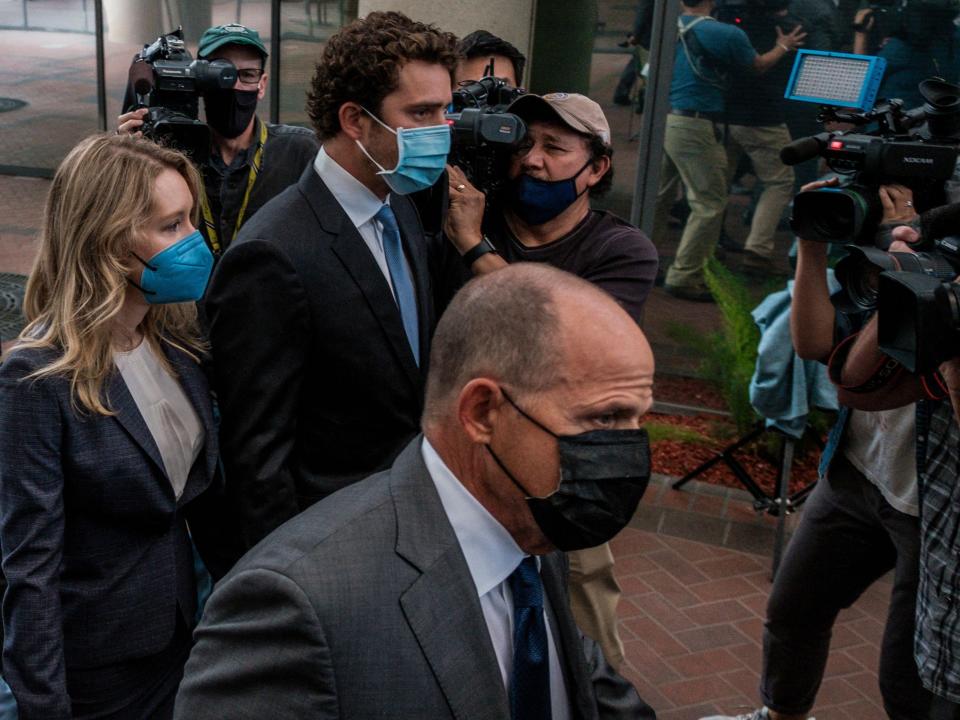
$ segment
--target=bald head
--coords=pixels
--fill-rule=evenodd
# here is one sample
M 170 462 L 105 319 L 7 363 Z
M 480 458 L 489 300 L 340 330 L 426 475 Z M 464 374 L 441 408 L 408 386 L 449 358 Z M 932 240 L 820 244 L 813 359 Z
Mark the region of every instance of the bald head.
M 615 354 L 653 379 L 653 356 L 646 338 L 628 314 L 606 293 L 585 280 L 543 264 L 521 263 L 473 279 L 457 294 L 440 321 L 433 340 L 424 416 L 426 424 L 452 412 L 459 391 L 473 378 L 487 377 L 523 391 L 535 392 L 587 379 L 595 363 Z

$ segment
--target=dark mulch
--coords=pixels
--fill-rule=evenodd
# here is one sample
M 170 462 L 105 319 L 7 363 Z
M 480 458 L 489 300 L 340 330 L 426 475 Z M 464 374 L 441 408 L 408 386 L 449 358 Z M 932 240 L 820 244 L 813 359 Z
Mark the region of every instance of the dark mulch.
M 658 373 L 655 377 L 654 386 L 654 399 L 660 402 L 668 402 L 719 410 L 726 410 L 726 403 L 713 384 L 705 380 L 676 375 Z
M 695 443 L 688 440 L 661 439 L 652 441 L 652 462 L 654 472 L 681 477 L 715 455 L 737 438 L 735 426 L 728 420 L 709 415 L 684 416 L 650 413 L 646 418 L 648 424 L 670 425 L 700 434 Z M 763 440 L 769 436 L 765 435 L 738 451 L 736 458 L 760 487 L 769 493 L 774 493 L 777 471 L 779 440 Z M 794 492 L 816 480 L 819 451 L 814 449 L 795 458 L 791 474 L 789 493 Z M 742 487 L 725 463 L 719 463 L 696 478 L 705 482 L 730 487 Z

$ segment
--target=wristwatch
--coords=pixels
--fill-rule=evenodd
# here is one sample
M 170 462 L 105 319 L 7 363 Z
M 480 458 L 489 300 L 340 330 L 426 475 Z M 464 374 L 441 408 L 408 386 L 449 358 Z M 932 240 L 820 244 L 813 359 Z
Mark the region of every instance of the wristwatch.
M 464 253 L 461 257 L 464 264 L 468 269 L 472 268 L 475 261 L 484 255 L 489 253 L 498 254 L 497 250 L 486 236 L 484 235 L 479 243 L 469 250 Z

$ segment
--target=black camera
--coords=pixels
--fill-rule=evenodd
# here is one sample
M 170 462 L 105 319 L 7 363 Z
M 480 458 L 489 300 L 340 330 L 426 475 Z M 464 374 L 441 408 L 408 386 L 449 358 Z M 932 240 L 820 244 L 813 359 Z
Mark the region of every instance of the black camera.
M 866 20 L 860 25 L 854 25 L 854 30 L 864 32 L 869 29 L 872 35 L 878 40 L 890 37 L 899 37 L 911 45 L 918 46 L 930 41 L 934 37 L 952 34 L 952 17 L 960 8 L 960 4 L 955 0 L 872 0 L 868 5 L 873 22 L 871 28 Z
M 203 93 L 233 87 L 237 79 L 237 69 L 227 60 L 220 59 L 211 61 L 193 58 L 184 45 L 182 27 L 161 37 L 150 45 L 146 45 L 135 58 L 129 70 L 129 83 L 135 95 L 135 104 L 130 109 L 145 107 L 149 109 L 142 128 L 144 135 L 181 150 L 198 162 L 203 160 L 209 152 L 210 134 L 207 125 L 199 120 L 199 98 Z
M 451 163 L 462 169 L 472 184 L 489 196 L 496 195 L 507 181 L 510 155 L 526 135 L 526 125 L 517 115 L 507 112 L 508 107 L 526 91 L 511 86 L 502 78 L 487 76 L 479 80 L 461 85 L 453 94 L 452 111 L 445 116 L 452 129 L 452 148 L 449 158 Z
M 866 112 L 850 112 L 828 107 L 821 109 L 820 122 L 846 122 L 861 127 L 875 123 L 879 127 L 875 134 L 846 132 L 824 133 L 797 140 L 782 149 L 780 156 L 784 164 L 793 165 L 818 156 L 823 157 L 831 169 L 852 179 L 846 186 L 802 192 L 795 197 L 791 227 L 800 238 L 824 242 L 872 245 L 882 216 L 882 207 L 878 193 L 881 184 L 900 183 L 910 188 L 918 202 L 932 207 L 942 203 L 942 184 L 954 174 L 960 140 L 960 87 L 939 79 L 930 79 L 921 83 L 919 89 L 926 102 L 922 107 L 905 111 L 900 100 L 887 101 Z
M 914 373 L 924 373 L 934 370 L 942 362 L 960 354 L 960 286 L 927 275 L 908 272 L 883 272 L 879 278 L 878 317 L 878 342 L 880 350 Z
M 843 288 L 845 296 L 854 308 L 861 310 L 870 310 L 877 307 L 880 290 L 880 278 L 883 273 L 890 272 L 918 274 L 940 280 L 950 280 L 960 274 L 960 238 L 951 236 L 933 241 L 931 250 L 912 253 L 886 252 L 874 247 L 847 246 L 848 255 L 838 262 L 835 268 L 836 278 Z

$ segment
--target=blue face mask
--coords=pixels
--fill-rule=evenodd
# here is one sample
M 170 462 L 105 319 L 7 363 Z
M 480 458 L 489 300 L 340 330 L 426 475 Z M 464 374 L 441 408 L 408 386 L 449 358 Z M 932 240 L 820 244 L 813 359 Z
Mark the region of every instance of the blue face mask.
M 431 187 L 436 183 L 445 168 L 451 145 L 451 130 L 447 123 L 425 127 L 392 129 L 364 108 L 365 112 L 387 130 L 396 135 L 398 150 L 398 163 L 392 170 L 387 170 L 372 157 L 357 139 L 357 144 L 363 152 L 380 171 L 378 173 L 394 193 L 405 195 Z
M 202 297 L 207 285 L 213 265 L 213 256 L 199 230 L 195 231 L 147 260 L 132 254 L 144 265 L 139 284 L 132 283 L 142 291 L 149 304 L 160 304 L 196 301 Z
M 576 189 L 576 179 L 593 161 L 589 160 L 573 177 L 556 181 L 539 180 L 523 173 L 509 183 L 508 190 L 508 201 L 514 214 L 528 225 L 535 226 L 543 224 L 555 218 L 568 208 L 587 188 L 579 194 Z

